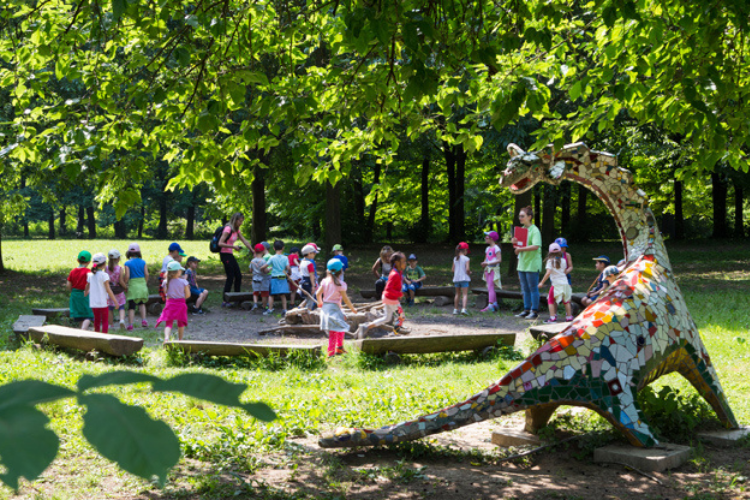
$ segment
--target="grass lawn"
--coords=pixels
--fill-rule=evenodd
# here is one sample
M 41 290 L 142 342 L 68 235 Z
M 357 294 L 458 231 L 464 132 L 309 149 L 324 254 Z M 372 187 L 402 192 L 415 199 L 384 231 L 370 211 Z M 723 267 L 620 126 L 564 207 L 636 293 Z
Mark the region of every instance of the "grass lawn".
M 184 458 L 163 491 L 154 488 L 150 483 L 130 476 L 98 456 L 81 437 L 82 411 L 71 399 L 41 406 L 62 441 L 58 458 L 40 480 L 22 485 L 21 494 L 31 498 L 222 498 L 235 495 L 241 498 L 344 498 L 346 490 L 336 471 L 342 468 L 338 452 L 315 456 L 323 473 L 316 495 L 297 489 L 272 489 L 252 475 L 281 466 L 294 469 L 313 457 L 294 442 L 304 436 L 312 437 L 339 426 L 382 426 L 460 401 L 501 377 L 518 362 L 501 356 L 484 361 L 471 354 L 453 354 L 410 357 L 399 366 L 386 366 L 376 359 L 350 353 L 331 365 L 321 360 L 230 360 L 214 358 L 195 360 L 171 356 L 159 349 L 146 349 L 124 361 L 104 359 L 92 363 L 75 354 L 18 345 L 11 337 L 11 324 L 21 314 L 30 314 L 31 307 L 62 307 L 68 305 L 63 283 L 78 251 L 84 247 L 93 253 L 117 248 L 124 253 L 127 242 L 102 240 L 91 241 L 31 241 L 3 241 L 3 256 L 9 272 L 0 276 L 0 383 L 35 378 L 73 388 L 81 375 L 102 373 L 117 369 L 136 370 L 166 378 L 188 371 L 216 374 L 228 380 L 249 385 L 243 401 L 263 400 L 276 410 L 281 418 L 267 425 L 233 410 L 170 394 L 153 394 L 143 385 L 117 387 L 105 390 L 169 423 L 180 437 Z M 668 246 L 674 270 L 737 418 L 742 423 L 750 423 L 750 333 L 750 246 L 726 242 L 700 242 Z M 450 464 L 474 460 L 480 465 L 493 459 L 431 445 L 401 446 L 402 463 L 380 471 L 378 476 L 392 482 L 423 480 L 410 464 L 426 454 Z M 570 248 L 576 265 L 574 291 L 584 291 L 595 275 L 591 258 L 605 252 L 616 261 L 622 253 L 619 243 L 597 243 L 584 248 Z M 452 249 L 438 246 L 405 247 L 404 252 L 416 252 L 431 284 L 449 283 Z M 377 256 L 377 247 L 348 251 L 352 268 L 346 278 L 359 288 L 371 288 L 373 279 L 368 270 Z M 201 271 L 206 277 L 222 274 L 221 265 L 205 241 L 181 243 L 188 254 L 202 258 Z M 557 428 L 576 432 L 597 428 L 608 429 L 597 416 L 586 412 L 584 419 L 558 419 Z M 144 256 L 154 272 L 165 254 L 169 241 L 142 241 Z M 685 380 L 673 375 L 658 380 L 656 386 L 668 384 L 686 394 L 693 393 Z M 479 264 L 483 246 L 472 246 L 474 285 L 479 286 Z M 727 480 L 739 492 L 738 474 L 747 474 L 747 464 Z M 517 279 L 503 275 L 504 286 L 517 287 Z M 218 292 L 222 282 L 214 278 L 208 287 Z M 0 498 L 12 497 L 12 491 L 0 488 Z M 212 306 L 218 306 L 220 293 L 212 293 Z

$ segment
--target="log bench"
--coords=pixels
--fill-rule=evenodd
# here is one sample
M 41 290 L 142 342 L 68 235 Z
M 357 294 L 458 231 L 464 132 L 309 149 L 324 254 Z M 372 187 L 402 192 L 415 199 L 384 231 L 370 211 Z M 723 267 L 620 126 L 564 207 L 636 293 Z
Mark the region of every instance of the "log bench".
M 503 290 L 495 290 L 498 299 L 520 300 L 523 301 L 523 293 L 520 291 L 501 289 Z M 472 288 L 471 290 L 473 294 L 479 295 L 476 306 L 481 309 L 487 306 L 488 298 L 488 293 L 486 288 Z M 573 293 L 571 297 L 571 303 L 573 315 L 577 315 L 581 309 L 581 301 L 587 295 L 584 293 Z M 540 290 L 540 308 L 547 308 L 547 298 L 548 288 L 547 291 Z
M 30 327 L 28 331 L 29 337 L 34 341 L 56 345 L 61 347 L 79 350 L 86 352 L 96 350 L 114 356 L 124 356 L 133 354 L 142 348 L 144 341 L 140 338 L 99 333 L 56 325 Z
M 241 356 L 256 355 L 262 357 L 267 357 L 272 354 L 284 356 L 292 352 L 310 352 L 322 349 L 320 344 L 281 345 L 263 344 L 249 344 L 222 342 L 180 340 L 163 343 L 166 348 L 179 349 L 186 353 L 201 353 L 213 356 Z
M 424 286 L 414 292 L 416 297 L 437 297 L 441 296 L 452 297 L 455 295 L 455 288 L 452 286 Z M 364 298 L 370 299 L 375 298 L 376 292 L 375 290 L 362 290 L 358 293 Z
M 18 320 L 14 323 L 12 328 L 17 337 L 27 339 L 28 337 L 28 330 L 32 327 L 39 327 L 43 326 L 47 318 L 42 315 L 20 315 Z
M 382 355 L 391 352 L 401 354 L 413 354 L 477 350 L 497 346 L 499 342 L 507 346 L 514 346 L 516 334 L 512 333 L 496 333 L 494 334 L 454 334 L 424 335 L 404 337 L 400 336 L 357 340 L 350 344 L 366 354 Z
M 45 316 L 47 319 L 59 316 L 69 317 L 69 308 L 34 308 L 31 312 L 35 315 Z M 160 314 L 163 305 L 159 294 L 150 294 L 146 304 L 147 309 L 152 315 L 156 315 Z M 197 300 L 197 296 L 191 296 L 187 301 L 188 304 L 193 303 Z

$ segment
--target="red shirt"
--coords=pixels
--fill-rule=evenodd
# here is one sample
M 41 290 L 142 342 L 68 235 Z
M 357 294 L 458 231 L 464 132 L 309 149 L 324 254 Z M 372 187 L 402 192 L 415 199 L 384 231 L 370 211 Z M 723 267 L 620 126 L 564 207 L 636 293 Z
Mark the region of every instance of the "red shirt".
M 402 289 L 402 273 L 394 268 L 390 273 L 386 284 L 383 293 L 383 298 L 391 300 L 397 300 L 401 298 L 403 294 Z
M 67 279 L 72 284 L 72 288 L 80 290 L 85 290 L 87 282 L 87 274 L 92 271 L 85 267 L 78 267 L 71 270 L 71 271 Z
M 296 254 L 290 254 L 288 257 L 289 265 L 290 267 L 299 266 L 299 256 Z

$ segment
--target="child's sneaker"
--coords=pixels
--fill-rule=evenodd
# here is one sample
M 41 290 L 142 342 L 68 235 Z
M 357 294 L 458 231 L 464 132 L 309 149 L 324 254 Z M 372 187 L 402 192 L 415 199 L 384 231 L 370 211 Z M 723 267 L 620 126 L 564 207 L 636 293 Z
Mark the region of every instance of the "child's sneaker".
M 201 309 L 194 309 L 193 314 L 194 315 L 203 315 L 206 313 Z
M 574 318 L 573 316 L 570 316 L 566 317 L 566 322 L 572 322 Z
M 230 308 L 234 305 L 230 302 L 222 302 L 221 308 Z
M 281 312 L 282 317 L 283 316 L 286 316 L 287 312 L 286 308 L 285 310 L 284 308 Z
M 525 318 L 531 314 L 530 311 L 527 311 L 525 310 L 515 315 L 516 316 L 514 317 Z
M 144 320 L 143 319 L 141 324 L 143 328 L 147 328 L 148 326 L 148 321 Z
M 119 325 L 120 330 L 126 329 L 126 324 L 124 320 L 120 320 Z
M 258 310 L 260 308 L 259 304 L 255 303 L 254 303 L 251 310 L 252 311 Z
M 538 319 L 538 314 L 536 311 L 531 311 L 527 316 L 526 314 L 525 319 L 530 320 L 534 320 Z
M 557 321 L 556 316 L 553 316 L 548 319 L 543 322 L 545 323 L 556 323 Z
M 460 314 L 466 316 L 470 315 L 469 314 L 467 310 L 466 309 L 462 309 Z
M 454 309 L 452 314 L 454 315 L 458 315 L 459 313 L 458 309 Z
M 128 325 L 126 329 L 128 331 L 133 331 L 134 329 L 133 325 Z
M 499 312 L 500 308 L 499 309 L 499 304 L 496 302 L 492 304 L 493 310 L 493 312 Z
M 273 314 L 274 310 L 274 309 L 270 308 L 272 309 L 266 309 L 263 313 L 263 315 L 269 315 Z

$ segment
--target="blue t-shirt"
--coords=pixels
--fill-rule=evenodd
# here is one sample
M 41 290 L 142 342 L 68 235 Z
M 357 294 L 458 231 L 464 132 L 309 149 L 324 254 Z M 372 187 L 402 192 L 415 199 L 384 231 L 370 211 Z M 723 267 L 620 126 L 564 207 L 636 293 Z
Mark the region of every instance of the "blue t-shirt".
M 288 257 L 282 254 L 277 254 L 270 258 L 267 263 L 271 269 L 271 276 L 274 277 L 280 276 L 284 276 L 286 268 L 289 262 Z
M 347 270 L 348 268 L 348 259 L 346 256 L 342 255 L 335 255 L 333 258 L 337 259 L 341 261 L 343 265 L 343 270 Z
M 129 268 L 130 279 L 137 278 L 145 278 L 145 268 L 146 264 L 144 260 L 140 258 L 132 258 L 125 262 L 125 267 Z

